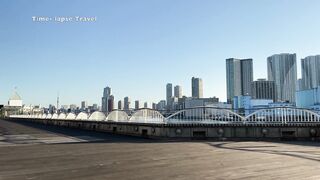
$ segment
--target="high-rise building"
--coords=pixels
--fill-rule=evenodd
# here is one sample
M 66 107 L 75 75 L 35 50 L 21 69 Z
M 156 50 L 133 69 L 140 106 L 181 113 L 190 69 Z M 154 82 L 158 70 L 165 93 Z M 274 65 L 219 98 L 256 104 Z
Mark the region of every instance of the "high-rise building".
M 152 109 L 155 109 L 153 110 L 157 109 L 157 104 L 156 103 L 152 103 Z
M 96 110 L 100 109 L 99 108 L 97 104 L 93 104 L 92 106 L 92 110 L 96 111 Z
M 311 89 L 320 86 L 320 55 L 316 55 L 314 56 L 310 56 L 306 57 L 303 59 L 301 59 L 301 72 L 302 80 L 300 90 L 305 89 Z
M 130 108 L 130 104 L 131 102 L 129 97 L 125 97 L 124 100 L 124 110 L 129 110 Z
M 228 58 L 230 59 L 226 59 L 226 71 L 227 97 L 227 101 L 228 103 L 232 103 L 234 96 L 249 95 L 251 95 L 251 83 L 253 80 L 253 70 L 252 59 L 242 59 Z
M 141 101 L 137 100 L 135 102 L 135 107 L 136 111 L 138 109 L 140 109 L 140 102 Z
M 123 108 L 123 102 L 124 101 L 120 100 L 118 102 L 118 108 L 119 110 L 123 110 L 124 106 Z
M 275 82 L 276 90 L 276 101 L 279 102 L 287 102 L 294 103 L 295 101 L 297 75 L 296 54 L 282 53 L 284 54 L 276 54 L 271 56 L 267 58 L 268 74 L 268 80 L 273 81 Z
M 201 78 L 198 78 L 192 77 L 191 83 L 192 85 L 192 97 L 195 98 L 203 98 L 203 82 Z
M 109 95 L 108 102 L 108 111 L 106 112 L 111 112 L 114 108 L 114 97 L 112 94 L 110 97 Z
M 276 89 L 274 81 L 268 81 L 265 79 L 258 79 L 257 81 L 253 81 L 251 84 L 251 95 L 253 99 L 272 99 L 274 102 L 276 99 Z
M 166 86 L 166 99 L 167 105 L 166 103 L 167 109 L 167 110 L 171 110 L 170 109 L 172 105 L 172 100 L 171 102 L 172 96 L 172 92 L 173 92 L 172 88 L 172 84 L 170 83 L 169 82 Z
M 183 97 L 182 96 L 182 87 L 178 85 L 177 84 L 174 88 L 174 97 L 179 98 Z
M 166 105 L 166 101 L 164 100 L 162 100 L 158 102 L 157 107 L 156 109 L 158 110 L 162 110 L 160 111 L 165 110 Z
M 102 112 L 103 112 L 107 113 L 109 108 L 108 107 L 108 100 L 111 94 L 111 88 L 109 87 L 108 87 L 104 88 L 104 90 L 102 100 L 102 110 L 101 108 Z
M 144 102 L 144 108 L 148 108 L 148 103 L 146 102 Z
M 70 104 L 70 106 L 69 106 L 71 111 L 73 112 L 78 108 L 76 104 Z
M 300 91 L 304 90 L 303 86 L 303 82 L 302 78 L 299 78 L 296 83 L 296 91 Z
M 88 106 L 88 105 L 87 101 L 82 101 L 81 104 L 81 109 L 83 110 L 87 108 Z

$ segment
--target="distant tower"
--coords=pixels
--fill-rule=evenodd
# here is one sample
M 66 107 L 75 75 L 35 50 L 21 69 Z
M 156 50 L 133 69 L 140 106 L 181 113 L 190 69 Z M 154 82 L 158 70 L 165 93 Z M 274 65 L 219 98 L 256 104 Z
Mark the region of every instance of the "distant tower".
M 203 98 L 203 82 L 201 78 L 198 78 L 192 77 L 191 83 L 192 85 L 192 97 L 195 98 Z
M 107 86 L 107 87 L 104 88 L 102 100 L 102 106 L 101 106 L 102 108 L 102 112 L 106 113 L 109 112 L 110 108 L 108 106 L 108 101 L 111 95 L 111 88 Z
M 148 103 L 146 102 L 144 102 L 144 108 L 148 108 Z
M 178 98 L 182 98 L 182 87 L 178 85 L 177 84 L 174 88 L 174 97 Z
M 251 95 L 251 83 L 253 80 L 253 68 L 252 61 L 254 61 L 250 58 L 246 59 L 242 59 L 230 58 L 226 60 L 226 75 L 227 95 L 227 102 L 229 103 L 233 103 L 233 98 L 236 96 L 240 96 Z
M 59 109 L 59 91 L 57 94 L 57 109 Z
M 130 108 L 130 104 L 131 102 L 129 97 L 125 97 L 124 100 L 124 110 L 129 110 Z
M 172 105 L 172 99 L 171 101 L 172 97 L 172 84 L 171 83 L 167 83 L 166 88 L 166 96 L 167 106 L 167 110 L 171 110 L 170 109 Z
M 279 102 L 283 101 L 287 101 L 291 103 L 295 103 L 296 84 L 297 78 L 297 73 L 296 54 L 283 53 L 281 54 L 276 54 L 271 56 L 267 58 L 268 72 L 268 80 L 273 81 L 275 82 L 276 96 L 276 101 Z

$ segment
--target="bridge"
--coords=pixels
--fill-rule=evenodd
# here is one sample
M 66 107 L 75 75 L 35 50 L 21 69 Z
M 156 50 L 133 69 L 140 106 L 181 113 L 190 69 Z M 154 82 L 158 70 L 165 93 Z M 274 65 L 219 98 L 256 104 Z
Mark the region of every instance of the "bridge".
M 246 116 L 228 109 L 212 107 L 196 107 L 178 111 L 167 117 L 165 117 L 158 111 L 146 108 L 140 109 L 129 116 L 125 111 L 119 110 L 115 110 L 106 115 L 102 112 L 97 111 L 91 114 L 82 112 L 78 114 L 71 113 L 26 115 L 12 115 L 8 118 L 12 119 L 32 121 L 61 126 L 74 127 L 93 130 L 111 132 L 115 133 L 141 136 L 175 138 L 205 137 L 220 138 L 309 138 L 314 139 L 320 137 L 320 114 L 311 110 L 291 107 L 281 107 L 262 109 L 257 110 Z
M 229 109 L 212 107 L 196 107 L 194 108 L 190 108 L 178 111 L 167 117 L 165 117 L 158 111 L 152 109 L 144 108 L 138 110 L 130 116 L 125 111 L 119 110 L 115 110 L 109 113 L 107 116 L 102 112 L 97 111 L 91 114 L 89 114 L 82 112 L 77 115 L 73 113 L 64 114 L 64 113 L 25 115 L 10 115 L 11 118 L 53 119 L 66 120 L 100 121 L 119 122 L 147 123 L 170 124 L 251 124 L 249 123 L 258 124 L 280 124 L 313 123 L 320 124 L 320 115 L 316 112 L 306 109 L 287 107 L 283 107 L 259 109 L 246 116 L 241 115 Z

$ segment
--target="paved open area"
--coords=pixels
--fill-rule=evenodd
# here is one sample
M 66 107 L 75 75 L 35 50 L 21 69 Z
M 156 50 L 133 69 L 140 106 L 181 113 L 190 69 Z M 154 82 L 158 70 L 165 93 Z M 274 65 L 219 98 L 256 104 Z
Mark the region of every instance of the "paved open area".
M 319 142 L 216 142 L 209 141 L 185 142 L 170 142 L 162 140 L 153 140 L 94 132 L 28 123 L 19 123 L 0 120 L 0 179 L 102 179 L 300 179 L 320 179 L 320 155 Z

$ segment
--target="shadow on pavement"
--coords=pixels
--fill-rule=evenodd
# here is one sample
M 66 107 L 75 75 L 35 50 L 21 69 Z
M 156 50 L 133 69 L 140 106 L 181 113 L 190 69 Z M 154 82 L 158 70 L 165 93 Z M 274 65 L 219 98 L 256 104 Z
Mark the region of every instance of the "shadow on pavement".
M 319 143 L 313 142 L 294 142 L 290 141 L 292 142 L 274 142 L 275 145 L 266 146 L 262 145 L 261 146 L 257 145 L 250 146 L 246 145 L 236 144 L 239 142 L 224 142 L 212 143 L 208 142 L 207 144 L 215 148 L 230 150 L 236 150 L 240 151 L 253 152 L 267 154 L 281 155 L 310 160 L 320 162 L 320 151 L 316 150 L 308 150 L 304 151 L 298 150 L 284 150 L 281 146 L 281 144 L 287 144 L 303 146 L 310 146 L 319 147 L 320 145 Z

